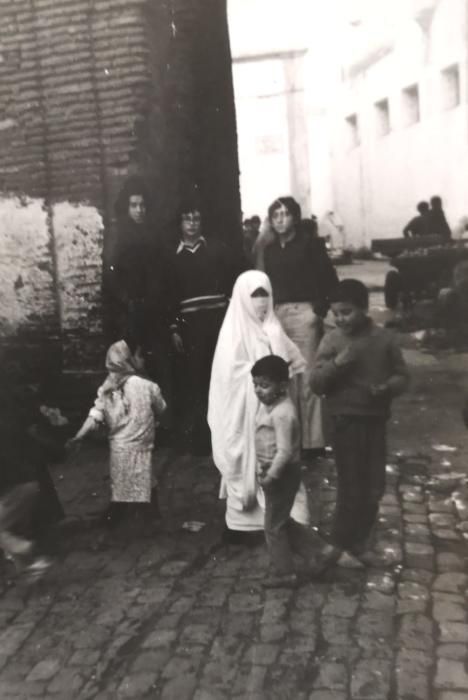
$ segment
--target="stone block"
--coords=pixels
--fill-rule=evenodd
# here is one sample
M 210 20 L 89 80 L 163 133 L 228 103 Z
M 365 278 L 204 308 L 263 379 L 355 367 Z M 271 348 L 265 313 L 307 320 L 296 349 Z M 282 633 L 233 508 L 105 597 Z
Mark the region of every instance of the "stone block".
M 462 593 L 468 588 L 468 575 L 460 572 L 452 572 L 448 573 L 444 573 L 437 576 L 433 585 L 433 590 L 438 591 L 443 591 L 451 593 Z
M 435 680 L 435 686 L 440 689 L 445 690 L 461 690 L 468 691 L 468 675 L 465 664 L 460 661 L 440 658 L 437 663 L 437 670 Z
M 443 643 L 451 643 L 460 644 L 468 643 L 468 624 L 457 622 L 440 622 L 439 626 L 440 628 L 440 638 Z

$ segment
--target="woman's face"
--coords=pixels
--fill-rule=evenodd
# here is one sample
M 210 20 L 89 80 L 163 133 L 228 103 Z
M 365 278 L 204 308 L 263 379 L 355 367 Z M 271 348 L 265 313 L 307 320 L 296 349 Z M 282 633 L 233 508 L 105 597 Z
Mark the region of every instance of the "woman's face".
M 186 212 L 182 214 L 181 219 L 181 225 L 182 235 L 184 239 L 189 241 L 198 239 L 201 234 L 201 215 L 199 211 L 195 210 L 191 212 Z
M 268 312 L 269 306 L 269 295 L 267 291 L 262 288 L 258 288 L 260 289 L 255 290 L 251 296 L 252 304 L 255 314 L 260 322 L 264 321 Z
M 146 215 L 146 208 L 143 195 L 139 194 L 134 194 L 129 197 L 128 215 L 135 223 L 140 224 L 144 223 Z
M 282 203 L 282 205 L 273 211 L 271 218 L 271 224 L 274 231 L 279 235 L 286 235 L 294 229 L 294 219 L 292 215 L 286 207 Z

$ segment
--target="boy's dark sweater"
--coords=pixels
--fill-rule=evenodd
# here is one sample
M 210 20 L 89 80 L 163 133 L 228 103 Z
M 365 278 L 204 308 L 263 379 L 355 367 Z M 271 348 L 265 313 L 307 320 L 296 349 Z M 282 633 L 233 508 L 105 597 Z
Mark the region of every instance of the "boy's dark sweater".
M 388 417 L 392 398 L 405 390 L 409 379 L 408 371 L 400 349 L 392 333 L 375 325 L 369 318 L 362 329 L 354 335 L 347 335 L 338 329 L 334 329 L 323 338 L 318 350 L 312 383 L 312 388 L 315 393 L 326 397 L 328 409 L 331 415 L 346 415 Z M 334 360 L 349 345 L 357 352 L 357 359 L 345 366 L 338 367 Z M 389 390 L 383 395 L 377 397 L 372 395 L 371 386 L 389 383 Z

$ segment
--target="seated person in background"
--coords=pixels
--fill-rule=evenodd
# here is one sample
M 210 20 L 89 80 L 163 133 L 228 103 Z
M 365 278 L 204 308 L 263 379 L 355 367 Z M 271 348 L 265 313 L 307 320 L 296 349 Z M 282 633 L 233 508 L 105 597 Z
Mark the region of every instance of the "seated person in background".
M 430 198 L 431 209 L 429 213 L 431 234 L 438 235 L 447 240 L 450 240 L 452 236 L 450 228 L 446 219 L 442 204 L 442 200 L 441 197 L 436 195 Z
M 426 236 L 432 234 L 431 225 L 431 218 L 429 205 L 426 201 L 422 201 L 417 204 L 418 215 L 411 219 L 403 229 L 403 235 L 405 238 L 412 237 Z

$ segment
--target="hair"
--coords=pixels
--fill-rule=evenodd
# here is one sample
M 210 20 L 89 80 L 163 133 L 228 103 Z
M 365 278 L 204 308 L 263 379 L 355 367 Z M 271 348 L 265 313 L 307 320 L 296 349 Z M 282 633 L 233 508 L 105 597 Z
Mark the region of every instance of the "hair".
M 420 213 L 421 214 L 426 213 L 428 210 L 429 212 L 429 203 L 426 201 L 422 201 L 417 204 L 417 209 Z
M 259 225 L 261 224 L 261 220 L 259 216 L 258 215 L 254 215 L 250 218 L 250 222 L 253 224 Z
M 440 196 L 436 195 L 431 197 L 430 201 L 431 207 L 437 209 L 441 209 L 442 207 L 442 200 Z
M 343 302 L 350 303 L 363 310 L 367 310 L 369 303 L 369 295 L 367 287 L 360 281 L 355 279 L 344 279 L 338 283 L 331 295 L 331 303 Z
M 255 363 L 251 370 L 252 377 L 264 377 L 274 382 L 287 382 L 289 379 L 289 367 L 287 362 L 279 356 L 271 354 L 263 357 Z
M 148 215 L 151 205 L 148 189 L 142 177 L 140 176 L 132 176 L 126 180 L 119 193 L 115 205 L 115 212 L 118 219 L 122 220 L 128 217 L 128 212 L 130 197 L 134 195 L 142 195 L 147 214 Z
M 180 202 L 178 210 L 179 212 L 179 219 L 181 221 L 182 215 L 196 211 L 201 213 L 202 211 L 200 199 L 196 186 L 195 188 L 185 193 Z
M 269 297 L 269 293 L 261 286 L 260 286 L 254 290 L 250 296 L 253 298 L 264 297 L 262 298 Z
M 268 218 L 271 222 L 274 212 L 282 206 L 286 208 L 293 217 L 295 226 L 300 223 L 301 217 L 301 208 L 299 204 L 293 197 L 290 196 L 278 197 L 269 207 L 268 210 Z

